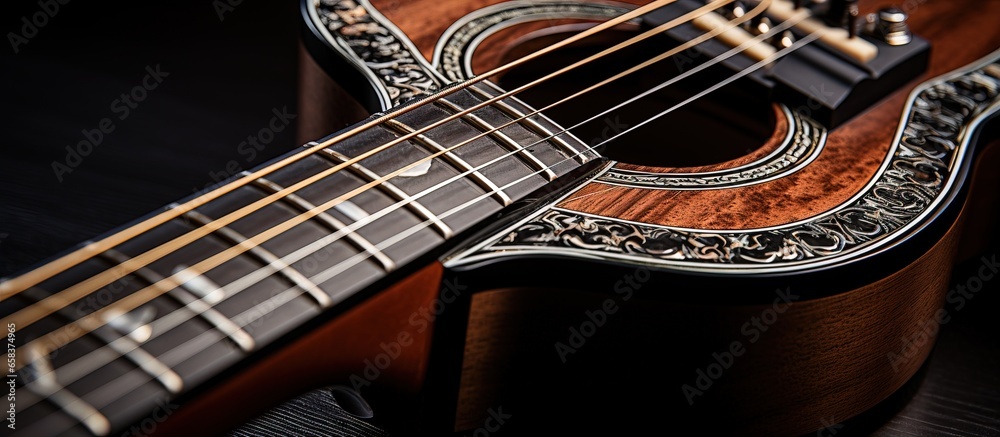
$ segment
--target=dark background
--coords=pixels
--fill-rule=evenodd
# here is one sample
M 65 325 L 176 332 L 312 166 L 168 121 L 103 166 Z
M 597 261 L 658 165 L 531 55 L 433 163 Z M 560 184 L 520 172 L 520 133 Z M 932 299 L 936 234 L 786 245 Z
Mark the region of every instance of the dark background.
M 5 36 L 0 52 L 0 127 L 3 133 L 0 160 L 0 277 L 20 272 L 86 240 L 101 235 L 204 188 L 236 162 L 242 170 L 296 147 L 294 125 L 277 135 L 252 161 L 237 151 L 238 144 L 268 125 L 274 109 L 296 112 L 298 21 L 297 2 L 245 0 L 220 17 L 212 2 L 67 2 L 14 54 L 6 34 L 22 32 L 22 19 L 43 10 L 37 1 L 25 1 L 0 8 L 0 29 Z M 999 306 L 997 278 L 942 328 L 940 340 L 923 373 L 904 392 L 865 419 L 843 428 L 831 427 L 823 435 L 869 434 L 900 435 L 1000 435 L 1000 343 L 994 323 Z M 116 126 L 73 171 L 58 181 L 51 163 L 66 161 L 66 148 L 84 139 L 82 131 L 95 129 L 102 118 L 111 117 Z M 158 66 L 170 75 L 122 121 L 111 109 L 112 102 L 141 83 L 147 68 Z M 974 259 L 957 267 L 954 282 L 963 282 L 975 273 L 981 263 Z
M 296 1 L 244 1 L 220 18 L 211 2 L 154 3 L 150 2 L 68 2 L 14 55 L 7 33 L 22 33 L 23 17 L 43 11 L 36 0 L 5 6 L 0 15 L 0 28 L 5 36 L 0 53 L 0 122 L 4 133 L 0 163 L 0 276 L 11 274 L 80 242 L 106 232 L 204 188 L 235 159 L 244 170 L 295 147 L 294 125 L 282 132 L 251 161 L 236 151 L 239 143 L 268 125 L 274 107 L 296 113 L 298 13 Z M 60 183 L 51 163 L 66 163 L 66 146 L 75 146 L 107 116 L 116 126 Z M 158 66 L 170 75 L 121 121 L 111 104 L 143 81 L 147 68 Z

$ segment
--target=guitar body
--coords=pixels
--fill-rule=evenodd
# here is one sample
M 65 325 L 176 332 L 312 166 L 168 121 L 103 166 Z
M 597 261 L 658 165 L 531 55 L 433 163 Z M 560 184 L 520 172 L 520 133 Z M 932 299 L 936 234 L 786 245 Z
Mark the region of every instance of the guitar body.
M 709 429 L 788 435 L 807 433 L 853 418 L 887 399 L 913 378 L 931 350 L 936 327 L 949 316 L 942 310 L 952 265 L 992 232 L 995 177 L 982 170 L 997 164 L 998 155 L 983 132 L 998 100 L 994 96 L 977 103 L 976 116 L 956 120 L 963 130 L 944 140 L 964 150 L 961 164 L 912 177 L 893 172 L 930 164 L 907 156 L 898 145 L 933 144 L 941 131 L 927 125 L 915 109 L 952 106 L 926 80 L 950 73 L 943 81 L 967 80 L 967 66 L 1000 47 L 1000 31 L 978 32 L 972 45 L 962 32 L 988 29 L 1000 3 L 919 2 L 909 6 L 911 30 L 932 43 L 930 70 L 832 131 L 809 119 L 809 107 L 791 108 L 737 95 L 704 111 L 714 114 L 762 113 L 739 146 L 723 144 L 734 137 L 716 133 L 718 120 L 704 115 L 684 125 L 662 122 L 658 134 L 620 141 L 608 147 L 638 149 L 607 152 L 613 160 L 583 180 L 532 205 L 520 220 L 485 230 L 445 258 L 446 274 L 475 290 L 468 309 L 457 316 L 449 334 L 437 339 L 461 363 L 454 429 L 479 429 L 501 405 L 519 431 L 626 430 L 688 422 Z M 356 48 L 359 40 L 391 34 L 403 43 L 396 67 L 371 68 L 362 63 L 384 61 L 340 52 L 337 62 L 304 60 L 303 113 L 320 114 L 304 121 L 306 138 L 336 128 L 336 114 L 349 120 L 488 71 L 635 6 L 612 2 L 340 2 L 323 11 L 344 11 L 377 29 L 359 33 L 348 23 L 323 38 Z M 598 129 L 579 136 L 592 145 L 633 125 L 610 115 Z M 509 90 L 528 81 L 512 72 L 493 79 Z M 624 38 L 608 37 L 577 49 L 591 54 Z M 603 107 L 627 94 L 609 91 L 587 103 Z M 559 90 L 563 97 L 589 84 L 577 76 Z M 343 102 L 348 92 L 360 103 L 352 109 L 322 102 Z M 641 26 L 634 23 L 615 29 L 624 36 L 638 33 Z M 861 2 L 862 13 L 876 11 L 876 2 Z M 545 113 L 566 127 L 575 120 Z M 995 52 L 972 71 L 998 60 Z M 936 195 L 917 194 L 937 183 Z M 560 66 L 582 57 L 570 53 Z M 355 74 L 368 70 L 377 80 Z
M 931 46 L 926 66 L 850 117 L 825 117 L 819 103 L 775 101 L 748 76 L 699 95 L 735 72 L 711 67 L 636 104 L 601 112 L 671 77 L 684 76 L 709 58 L 674 38 L 656 37 L 550 81 L 538 79 L 638 36 L 655 24 L 638 17 L 530 61 L 519 61 L 649 2 L 446 0 L 306 0 L 301 3 L 302 37 L 299 132 L 311 156 L 288 154 L 203 196 L 190 199 L 20 278 L 0 283 L 3 296 L 24 295 L 2 310 L 43 353 L 56 350 L 98 329 L 71 319 L 66 328 L 21 328 L 50 320 L 43 291 L 70 290 L 68 303 L 87 295 L 84 279 L 108 274 L 83 261 L 102 256 L 149 282 L 129 297 L 199 285 L 183 273 L 198 266 L 197 276 L 248 254 L 255 256 L 247 277 L 278 263 L 256 245 L 288 258 L 303 249 L 294 236 L 282 245 L 252 236 L 278 220 L 250 214 L 213 226 L 251 206 L 302 187 L 304 201 L 288 201 L 271 215 L 319 221 L 340 245 L 310 265 L 298 258 L 283 265 L 277 287 L 306 290 L 275 305 L 276 290 L 246 291 L 241 309 L 210 319 L 226 348 L 224 359 L 168 361 L 174 349 L 152 354 L 187 384 L 181 389 L 145 374 L 146 393 L 100 397 L 87 372 L 115 382 L 95 366 L 64 383 L 95 409 L 62 414 L 65 404 L 41 378 L 20 382 L 30 408 L 18 419 L 38 422 L 37 433 L 105 434 L 155 420 L 155 434 L 222 433 L 307 390 L 330 384 L 350 385 L 372 405 L 377 423 L 402 434 L 588 432 L 635 433 L 674 428 L 770 435 L 802 435 L 861 417 L 916 381 L 941 323 L 947 323 L 951 265 L 976 253 L 994 230 L 998 155 L 992 117 L 1000 107 L 1000 1 L 914 1 L 904 4 L 912 33 Z M 332 178 L 350 169 L 352 178 L 328 192 L 384 191 L 378 205 L 405 204 L 406 220 L 426 225 L 412 240 L 392 222 L 370 234 L 342 230 L 375 214 L 363 200 L 335 201 L 301 179 L 320 171 Z M 422 176 L 461 173 L 465 186 L 493 202 L 477 216 L 442 215 L 436 203 L 453 207 L 459 200 L 422 198 Z M 159 263 L 157 250 L 201 231 L 212 234 L 237 227 L 252 243 L 227 235 L 223 257 Z M 462 139 L 456 124 L 444 124 L 440 136 L 422 136 L 413 128 L 433 123 L 432 114 L 450 114 L 491 142 L 478 148 L 508 166 L 470 168 L 475 154 L 442 148 Z M 561 99 L 659 53 L 677 48 L 677 56 L 571 101 Z M 351 157 L 403 137 L 411 149 L 444 157 L 420 167 L 402 153 Z M 324 277 L 326 257 L 348 259 L 347 249 L 373 255 Z M 43 361 L 26 346 L 18 350 L 19 369 L 44 370 Z M 74 369 L 76 352 L 71 349 L 51 367 Z M 173 228 L 130 246 L 127 242 L 173 223 Z M 235 199 L 242 186 L 256 183 L 251 200 Z M 329 216 L 317 212 L 343 203 L 354 205 Z M 862 15 L 886 5 L 860 1 Z M 496 181 L 530 178 L 530 188 Z M 244 329 L 221 329 L 223 315 Z M 485 82 L 466 84 L 499 67 Z M 489 99 L 489 109 L 468 109 Z M 646 123 L 665 108 L 671 114 Z

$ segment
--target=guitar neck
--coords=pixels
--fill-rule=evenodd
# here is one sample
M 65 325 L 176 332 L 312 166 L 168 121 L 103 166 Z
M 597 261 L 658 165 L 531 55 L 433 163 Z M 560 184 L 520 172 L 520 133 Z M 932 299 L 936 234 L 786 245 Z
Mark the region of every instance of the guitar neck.
M 510 98 L 494 99 L 504 91 L 484 82 L 420 101 L 343 140 L 312 143 L 275 161 L 298 157 L 274 171 L 250 171 L 208 193 L 168 207 L 163 212 L 121 232 L 134 235 L 114 234 L 58 260 L 41 281 L 15 278 L 2 285 L 4 322 L 15 328 L 18 340 L 19 419 L 27 425 L 17 432 L 49 434 L 84 430 L 100 435 L 120 429 L 160 404 L 200 385 L 294 330 L 516 201 L 597 156 L 588 147 L 522 103 Z

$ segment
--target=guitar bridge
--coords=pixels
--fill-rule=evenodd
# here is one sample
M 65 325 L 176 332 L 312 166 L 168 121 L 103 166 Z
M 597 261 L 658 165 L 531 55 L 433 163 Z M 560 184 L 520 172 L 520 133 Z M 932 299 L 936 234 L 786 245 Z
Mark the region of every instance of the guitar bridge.
M 771 13 L 779 7 L 787 9 L 786 0 L 773 0 L 771 9 L 735 28 L 737 32 L 744 32 L 747 39 L 741 43 L 733 43 L 732 38 L 708 40 L 684 52 L 678 66 L 692 68 L 701 63 L 714 62 L 736 73 L 755 68 L 760 61 L 768 66 L 748 74 L 743 82 L 754 82 L 771 100 L 782 103 L 831 129 L 839 126 L 925 72 L 929 63 L 930 43 L 920 37 L 907 34 L 909 41 L 903 44 L 896 38 L 879 37 L 873 32 L 862 32 L 850 37 L 845 29 L 834 27 L 819 27 L 817 18 L 789 18 L 784 14 Z M 643 27 L 654 28 L 705 5 L 698 0 L 682 0 L 644 16 Z M 707 33 L 704 27 L 690 21 L 664 32 L 672 39 L 683 45 Z M 744 55 L 746 47 L 752 47 L 756 32 L 757 47 L 769 46 L 773 42 L 777 44 L 776 57 L 760 60 Z M 860 45 L 875 49 L 865 62 L 856 52 L 847 52 L 845 47 Z M 793 20 L 797 23 L 773 37 L 764 38 L 765 29 L 775 29 Z M 797 47 L 787 48 L 790 42 L 808 37 L 819 36 L 817 41 Z M 804 15 L 812 15 L 812 11 L 804 8 L 800 11 L 810 11 Z M 734 46 L 741 52 L 733 54 Z

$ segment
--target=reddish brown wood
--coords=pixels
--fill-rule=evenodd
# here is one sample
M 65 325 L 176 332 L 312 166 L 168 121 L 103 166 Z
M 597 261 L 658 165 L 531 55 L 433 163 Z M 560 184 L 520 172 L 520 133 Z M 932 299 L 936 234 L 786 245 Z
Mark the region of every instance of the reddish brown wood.
M 351 375 L 364 375 L 366 360 L 374 360 L 377 355 L 384 353 L 380 345 L 398 341 L 405 335 L 410 341 L 373 382 L 372 386 L 383 392 L 396 393 L 399 404 L 397 408 L 415 410 L 414 404 L 408 404 L 422 387 L 425 376 L 433 327 L 422 331 L 408 320 L 421 308 L 429 308 L 437 297 L 443 269 L 438 262 L 426 267 L 268 357 L 252 367 L 228 379 L 217 388 L 183 405 L 155 431 L 161 435 L 210 435 L 222 433 L 261 414 L 279 402 L 315 388 L 331 384 L 349 385 Z

